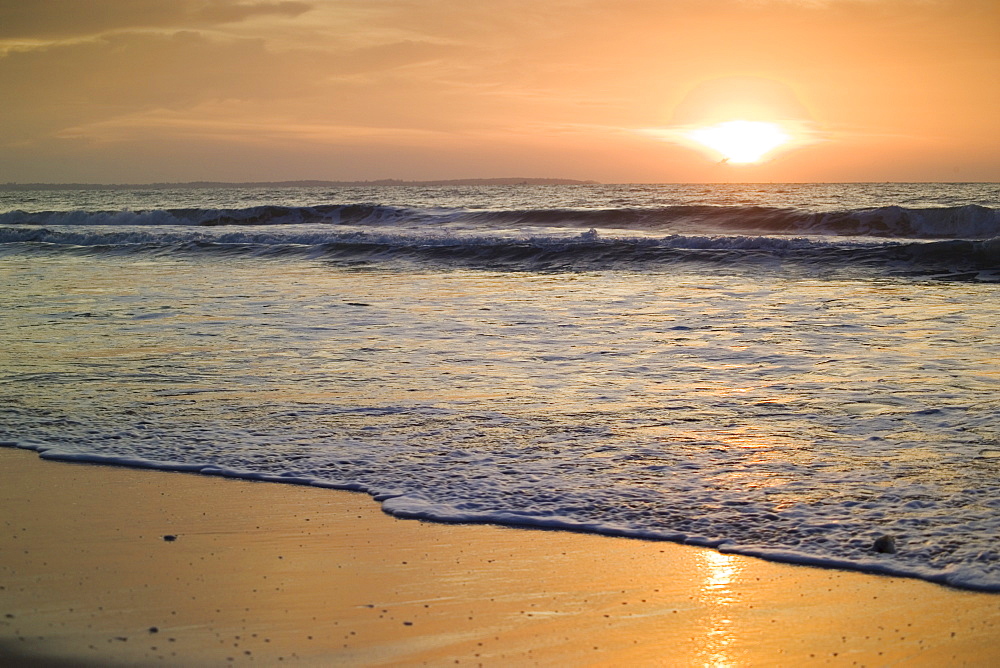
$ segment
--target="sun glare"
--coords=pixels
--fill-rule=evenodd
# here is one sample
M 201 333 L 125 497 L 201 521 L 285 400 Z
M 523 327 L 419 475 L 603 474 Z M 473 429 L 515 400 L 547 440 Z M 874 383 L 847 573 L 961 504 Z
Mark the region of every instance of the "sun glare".
M 686 132 L 687 138 L 717 152 L 729 163 L 752 163 L 760 160 L 771 151 L 791 141 L 792 137 L 778 125 L 774 123 L 758 121 L 734 120 L 718 123 L 714 125 L 693 129 Z

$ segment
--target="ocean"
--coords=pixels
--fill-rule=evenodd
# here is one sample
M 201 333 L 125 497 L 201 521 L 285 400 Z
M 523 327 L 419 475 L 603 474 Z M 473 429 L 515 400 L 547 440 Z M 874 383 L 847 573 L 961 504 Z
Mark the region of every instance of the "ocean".
M 368 492 L 392 516 L 450 522 L 482 522 L 674 541 L 781 561 L 915 577 L 963 588 L 1000 592 L 1000 186 L 995 184 L 715 184 L 697 185 L 426 186 L 0 191 L 0 341 L 0 442 L 54 459 L 145 467 Z

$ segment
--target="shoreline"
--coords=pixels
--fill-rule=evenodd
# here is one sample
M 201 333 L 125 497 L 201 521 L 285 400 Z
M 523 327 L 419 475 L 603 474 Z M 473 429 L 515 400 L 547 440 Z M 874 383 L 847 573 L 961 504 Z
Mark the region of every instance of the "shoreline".
M 304 665 L 533 664 L 727 665 L 731 664 L 936 665 L 985 664 L 1000 658 L 1000 595 L 955 589 L 919 580 L 778 563 L 686 545 L 576 533 L 484 525 L 441 524 L 388 517 L 367 494 L 182 473 L 41 460 L 36 452 L 0 447 L 0 502 L 5 510 L 0 535 L 0 656 L 26 665 Z

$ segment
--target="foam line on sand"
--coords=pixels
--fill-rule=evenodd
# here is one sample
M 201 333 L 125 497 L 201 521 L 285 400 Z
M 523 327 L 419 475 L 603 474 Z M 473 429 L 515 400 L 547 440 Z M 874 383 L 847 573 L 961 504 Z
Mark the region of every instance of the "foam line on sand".
M 691 546 L 552 531 L 430 523 L 390 518 L 367 495 L 298 486 L 104 466 L 42 461 L 33 453 L 0 447 L 0 664 L 35 665 L 489 665 L 962 665 L 1000 662 L 1000 595 L 955 590 L 921 581 L 774 563 Z

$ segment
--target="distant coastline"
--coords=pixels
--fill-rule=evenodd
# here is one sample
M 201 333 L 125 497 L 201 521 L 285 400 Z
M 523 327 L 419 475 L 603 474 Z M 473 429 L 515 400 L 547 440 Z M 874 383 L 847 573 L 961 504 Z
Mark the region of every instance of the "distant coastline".
M 598 181 L 546 178 L 507 177 L 501 178 L 407 181 L 395 179 L 387 179 L 364 181 L 342 181 L 308 180 L 253 182 L 232 182 L 198 181 L 175 183 L 118 184 L 70 183 L 17 183 L 9 182 L 0 184 L 0 191 L 45 190 L 131 190 L 229 188 L 285 188 L 308 187 L 360 187 L 383 186 L 481 186 L 504 185 L 595 185 Z

